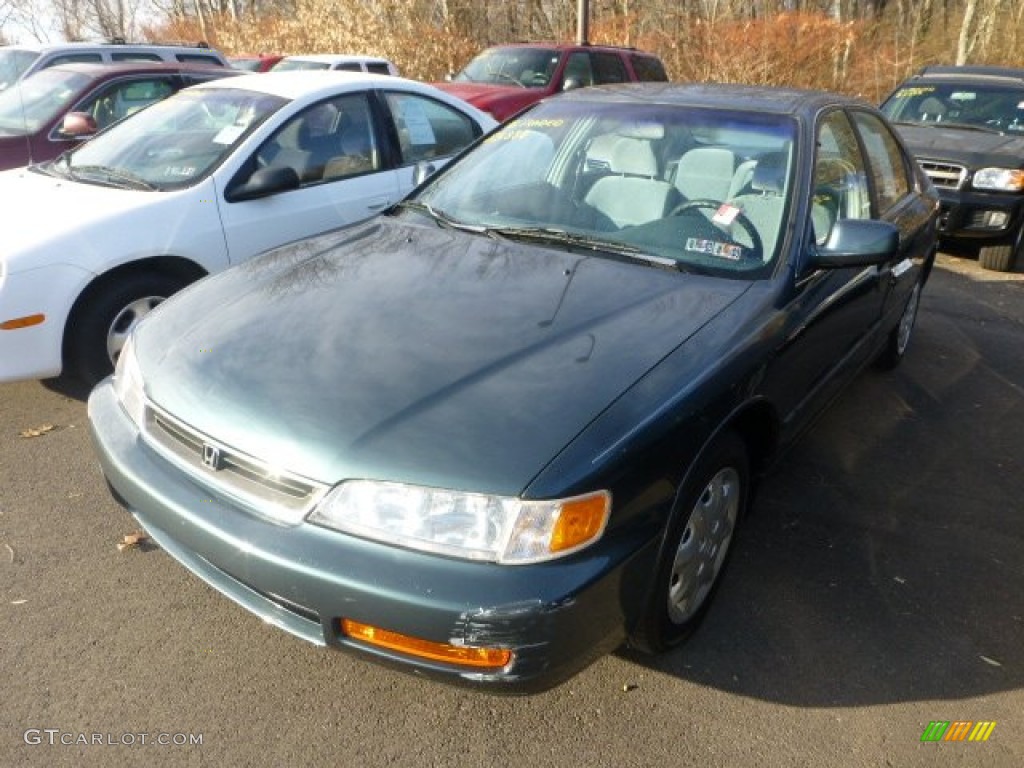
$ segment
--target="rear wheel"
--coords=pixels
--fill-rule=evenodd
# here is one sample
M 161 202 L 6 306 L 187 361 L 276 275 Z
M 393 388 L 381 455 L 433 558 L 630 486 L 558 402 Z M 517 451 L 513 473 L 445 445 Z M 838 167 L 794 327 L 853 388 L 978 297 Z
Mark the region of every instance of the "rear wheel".
M 67 356 L 70 372 L 91 387 L 110 373 L 128 337 L 141 320 L 159 304 L 186 284 L 182 279 L 159 274 L 141 273 L 116 278 L 97 288 L 82 299 L 69 320 L 67 331 Z
M 920 302 L 922 284 L 918 279 L 913 288 L 896 327 L 891 330 L 884 347 L 876 360 L 875 366 L 882 370 L 890 370 L 898 366 L 903 359 L 910 342 L 916 319 Z
M 749 488 L 749 460 L 746 446 L 735 433 L 728 432 L 718 437 L 701 458 L 681 494 L 679 511 L 671 525 L 655 577 L 654 588 L 647 608 L 630 640 L 631 645 L 650 652 L 658 652 L 682 643 L 693 633 L 706 614 L 727 562 L 736 529 L 746 507 Z

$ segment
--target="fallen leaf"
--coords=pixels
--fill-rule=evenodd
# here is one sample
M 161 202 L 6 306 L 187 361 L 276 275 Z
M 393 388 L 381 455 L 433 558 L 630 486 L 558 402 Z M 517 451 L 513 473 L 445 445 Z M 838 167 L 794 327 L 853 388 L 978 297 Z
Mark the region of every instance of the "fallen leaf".
M 24 604 L 28 601 L 24 599 L 21 599 L 17 600 L 11 601 L 11 605 L 20 605 Z
M 19 433 L 22 438 L 31 438 L 43 435 L 54 430 L 55 426 L 51 424 L 45 424 L 40 426 L 23 430 Z
M 136 548 L 141 544 L 148 541 L 148 536 L 143 532 L 139 531 L 134 533 L 125 535 L 122 541 L 117 544 L 118 551 L 123 551 L 127 549 Z

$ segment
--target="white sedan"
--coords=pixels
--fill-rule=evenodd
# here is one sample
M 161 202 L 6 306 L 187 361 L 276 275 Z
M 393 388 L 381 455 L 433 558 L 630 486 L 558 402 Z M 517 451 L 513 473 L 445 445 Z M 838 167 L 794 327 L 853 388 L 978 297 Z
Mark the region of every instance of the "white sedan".
M 402 199 L 420 178 L 497 125 L 491 117 L 429 85 L 393 77 L 363 73 L 303 71 L 242 76 L 191 87 L 134 115 L 53 162 L 0 173 L 0 208 L 5 223 L 0 251 L 0 381 L 46 378 L 68 372 L 91 384 L 108 374 L 133 326 L 159 302 L 188 283 L 282 244 L 367 219 Z

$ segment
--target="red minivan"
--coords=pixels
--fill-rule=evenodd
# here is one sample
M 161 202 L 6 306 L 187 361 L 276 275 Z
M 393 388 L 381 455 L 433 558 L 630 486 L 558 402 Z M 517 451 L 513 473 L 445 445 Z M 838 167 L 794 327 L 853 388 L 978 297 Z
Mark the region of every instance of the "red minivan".
M 525 43 L 491 47 L 478 54 L 461 72 L 436 86 L 491 114 L 497 120 L 504 121 L 522 109 L 550 95 L 580 87 L 617 83 L 669 80 L 664 65 L 657 56 L 632 48 L 592 45 Z
M 105 127 L 187 86 L 222 77 L 242 74 L 240 70 L 204 65 L 132 62 L 120 64 L 73 63 L 46 68 L 0 91 L 0 171 L 53 159 Z M 72 116 L 65 126 L 65 116 Z

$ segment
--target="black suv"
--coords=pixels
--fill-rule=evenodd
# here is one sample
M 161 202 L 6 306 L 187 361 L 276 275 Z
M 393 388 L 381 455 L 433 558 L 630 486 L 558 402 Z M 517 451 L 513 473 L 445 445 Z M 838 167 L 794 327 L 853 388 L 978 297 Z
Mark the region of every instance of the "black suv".
M 899 130 L 913 154 L 937 188 L 942 202 L 941 236 L 944 240 L 981 246 L 977 257 L 984 268 L 1000 271 L 1011 271 L 1024 249 L 1024 69 L 970 66 L 929 66 L 903 83 L 883 102 L 881 109 Z

